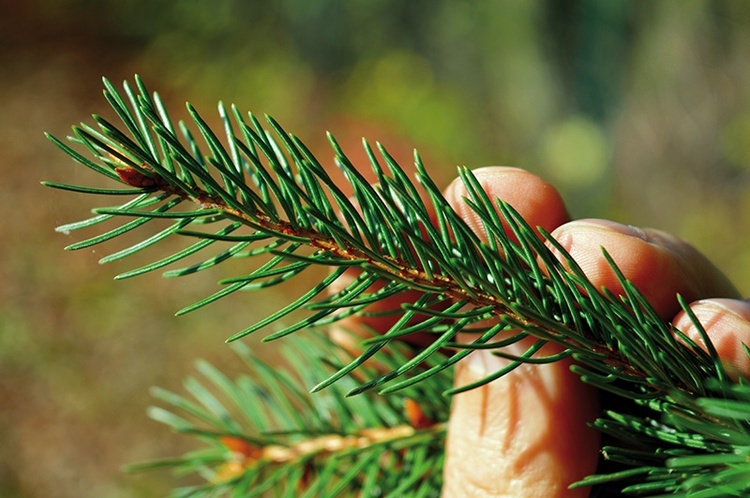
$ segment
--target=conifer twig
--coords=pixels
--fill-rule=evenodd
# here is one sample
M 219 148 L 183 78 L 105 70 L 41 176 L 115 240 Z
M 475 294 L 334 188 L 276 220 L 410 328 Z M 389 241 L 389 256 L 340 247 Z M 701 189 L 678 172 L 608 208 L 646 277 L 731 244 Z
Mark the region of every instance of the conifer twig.
M 482 222 L 488 239 L 481 241 L 447 202 L 416 154 L 413 180 L 379 144 L 376 153 L 367 142 L 363 144 L 377 182 L 372 185 L 350 161 L 333 137 L 329 137 L 336 161 L 354 195 L 347 196 L 304 144 L 269 117 L 265 128 L 256 117 L 218 105 L 226 137 L 221 141 L 191 105 L 187 108 L 201 143 L 186 123 L 173 124 L 161 100 L 136 77 L 136 91 L 126 82 L 123 96 L 105 79 L 105 96 L 122 122 L 119 127 L 96 115 L 97 129 L 85 124 L 74 128 L 74 148 L 53 137 L 49 139 L 77 162 L 127 187 L 123 190 L 44 182 L 51 187 L 96 195 L 133 196 L 118 206 L 96 208 L 94 217 L 57 228 L 65 232 L 90 228 L 111 220 L 122 220 L 119 226 L 67 247 L 76 250 L 108 241 L 157 219 L 170 225 L 153 236 L 103 258 L 102 262 L 119 261 L 176 234 L 198 242 L 151 263 L 119 274 L 120 279 L 160 269 L 202 252 L 212 253 L 198 263 L 165 272 L 167 276 L 182 276 L 212 268 L 230 259 L 265 256 L 265 262 L 248 273 L 222 280 L 223 289 L 177 312 L 185 314 L 238 291 L 264 289 L 291 280 L 313 266 L 327 266 L 333 270 L 283 308 L 229 338 L 235 340 L 277 322 L 295 310 L 307 310 L 308 316 L 267 336 L 272 340 L 306 329 L 329 325 L 351 316 L 368 316 L 373 303 L 417 290 L 422 296 L 390 312 L 399 315 L 390 329 L 364 342 L 362 354 L 310 381 L 317 392 L 347 386 L 349 396 L 375 390 L 397 396 L 416 388 L 451 394 L 492 381 L 523 363 L 548 363 L 572 356 L 574 372 L 618 401 L 594 425 L 614 441 L 603 449 L 606 460 L 617 467 L 578 484 L 648 495 L 689 493 L 704 497 L 750 493 L 750 393 L 745 382 L 735 383 L 727 374 L 696 317 L 691 317 L 706 346 L 705 350 L 660 318 L 634 285 L 626 280 L 606 253 L 624 291 L 621 297 L 594 287 L 576 263 L 549 234 L 529 226 L 507 203 L 489 198 L 468 168 L 458 168 L 468 194 L 465 201 Z M 444 381 L 457 361 L 481 347 L 511 360 L 506 368 L 463 388 L 451 389 Z M 402 337 L 416 333 L 432 334 L 434 342 L 411 356 L 397 354 Z M 375 460 L 355 462 L 368 472 L 356 485 L 372 490 L 378 476 Z M 531 336 L 537 339 L 520 355 L 510 355 L 501 349 Z M 352 267 L 360 272 L 344 288 L 329 292 L 334 281 Z M 537 354 L 549 340 L 562 345 L 562 353 L 544 357 Z M 401 425 L 391 420 L 367 427 L 392 435 Z M 156 411 L 172 427 L 190 432 L 179 418 Z M 215 406 L 207 390 L 192 385 L 205 407 Z M 473 342 L 457 344 L 456 333 L 467 330 L 476 332 Z M 309 455 L 292 442 L 285 448 L 300 459 Z M 336 395 L 334 404 L 345 406 L 360 398 Z M 180 408 L 196 414 L 205 412 L 168 396 Z M 372 358 L 389 367 L 384 371 L 367 369 Z M 427 397 L 427 410 L 438 411 L 445 406 Z M 284 468 L 298 477 L 304 483 L 305 468 Z M 337 471 L 326 463 L 318 476 L 331 476 Z M 283 376 L 269 373 L 263 380 L 275 385 Z M 271 474 L 260 489 L 277 482 L 279 474 Z M 338 449 L 360 450 L 341 439 Z M 308 446 L 325 439 L 307 438 Z M 236 436 L 227 425 L 224 436 Z

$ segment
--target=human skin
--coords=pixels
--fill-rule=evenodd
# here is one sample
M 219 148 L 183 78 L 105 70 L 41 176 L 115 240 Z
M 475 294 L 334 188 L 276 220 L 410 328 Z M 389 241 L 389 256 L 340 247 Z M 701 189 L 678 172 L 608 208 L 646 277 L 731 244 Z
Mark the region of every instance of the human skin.
M 449 424 L 443 495 L 447 497 L 558 497 L 583 498 L 589 495 L 588 488 L 568 489 L 568 485 L 594 472 L 598 458 L 599 435 L 587 426 L 598 414 L 598 394 L 570 372 L 568 362 L 562 361 L 546 365 L 523 365 L 497 381 L 454 397 Z M 674 236 L 653 229 L 640 229 L 604 220 L 570 220 L 558 192 L 542 179 L 526 171 L 514 168 L 493 167 L 480 169 L 474 172 L 490 198 L 500 198 L 512 205 L 532 227 L 541 226 L 551 234 L 573 258 L 596 288 L 605 287 L 616 293 L 622 290 L 615 275 L 602 255 L 601 247 L 605 247 L 625 276 L 635 284 L 659 314 L 700 344 L 701 340 L 691 321 L 681 309 L 675 297 L 678 292 L 684 296 L 712 339 L 718 353 L 736 375 L 750 375 L 750 361 L 741 344 L 750 342 L 750 302 L 736 299 L 738 292 L 723 274 L 692 246 Z M 505 362 L 488 351 L 476 351 L 457 365 L 455 385 L 464 385 L 497 370 Z M 444 193 L 453 207 L 478 234 L 483 234 L 482 224 L 462 199 L 466 190 L 460 181 L 454 181 Z
M 598 459 L 599 434 L 587 425 L 599 415 L 598 393 L 570 372 L 570 360 L 544 365 L 523 365 L 501 378 L 483 386 L 454 396 L 449 423 L 443 493 L 445 497 L 564 498 L 585 498 L 590 493 L 587 488 L 568 489 L 569 484 L 595 472 Z M 541 227 L 548 231 L 573 258 L 596 288 L 605 287 L 616 294 L 622 291 L 617 278 L 602 255 L 601 247 L 605 247 L 627 279 L 635 284 L 663 319 L 670 320 L 699 345 L 703 342 L 688 316 L 681 311 L 675 295 L 682 294 L 701 323 L 733 376 L 750 376 L 750 359 L 741 346 L 743 342 L 750 344 L 750 301 L 738 299 L 738 292 L 721 272 L 689 244 L 667 233 L 651 229 L 641 229 L 605 220 L 571 220 L 559 193 L 549 184 L 537 176 L 519 168 L 489 167 L 475 170 L 474 174 L 491 199 L 499 198 L 509 203 L 533 227 Z M 477 350 L 456 365 L 455 386 L 466 385 L 500 369 L 507 361 L 485 350 Z M 454 209 L 481 238 L 485 231 L 479 218 L 464 201 L 466 189 L 459 179 L 445 189 L 445 196 Z M 364 336 L 372 329 L 386 331 L 393 319 L 348 319 L 341 327 Z M 334 331 L 333 338 L 354 348 L 350 335 Z M 376 307 L 384 309 L 397 308 L 400 303 L 379 302 Z M 518 354 L 525 349 L 524 344 L 516 344 L 508 352 Z M 548 344 L 541 353 L 555 353 L 557 346 Z M 335 287 L 345 285 L 347 279 L 342 279 Z

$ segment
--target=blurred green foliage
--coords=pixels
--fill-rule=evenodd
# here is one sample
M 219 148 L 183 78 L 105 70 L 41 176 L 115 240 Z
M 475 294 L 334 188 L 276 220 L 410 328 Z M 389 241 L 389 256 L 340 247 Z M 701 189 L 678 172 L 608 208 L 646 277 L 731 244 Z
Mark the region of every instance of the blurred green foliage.
M 76 239 L 53 233 L 52 227 L 86 215 L 85 199 L 40 191 L 37 180 L 87 178 L 41 139 L 43 129 L 64 136 L 69 125 L 107 108 L 98 90 L 100 75 L 122 80 L 138 71 L 178 112 L 188 99 L 207 114 L 219 98 L 258 113 L 269 113 L 325 154 L 323 131 L 329 129 L 353 152 L 361 136 L 382 141 L 406 162 L 412 146 L 418 147 L 437 177 L 449 182 L 457 165 L 513 164 L 541 174 L 560 187 L 574 216 L 598 216 L 670 230 L 693 242 L 729 273 L 745 295 L 750 291 L 750 76 L 750 3 L 740 0 L 707 1 L 483 0 L 213 0 L 33 0 L 0 6 L 0 209 L 15 215 L 1 218 L 0 299 L 0 491 L 1 497 L 153 496 L 167 489 L 161 477 L 121 478 L 117 469 L 121 463 L 168 454 L 160 427 L 151 427 L 143 415 L 148 384 L 174 386 L 196 356 L 228 357 L 220 342 L 239 325 L 216 322 L 215 316 L 236 315 L 236 309 L 216 309 L 177 321 L 168 315 L 193 297 L 210 293 L 217 276 L 195 278 L 186 288 L 151 276 L 113 286 L 108 279 L 123 268 L 95 268 L 99 253 L 64 254 L 60 248 Z M 274 306 L 255 297 L 241 323 L 252 321 L 252 308 Z

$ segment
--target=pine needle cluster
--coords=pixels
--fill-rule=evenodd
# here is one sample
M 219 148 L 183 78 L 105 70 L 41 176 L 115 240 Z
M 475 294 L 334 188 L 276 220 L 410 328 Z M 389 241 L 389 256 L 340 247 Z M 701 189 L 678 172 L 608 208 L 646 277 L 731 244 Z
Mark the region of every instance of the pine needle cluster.
M 47 186 L 83 193 L 126 198 L 120 205 L 95 208 L 93 217 L 57 228 L 69 232 L 119 220 L 119 225 L 67 247 L 78 250 L 108 241 L 158 219 L 167 224 L 145 239 L 103 258 L 102 262 L 118 261 L 175 235 L 194 239 L 187 247 L 115 277 L 127 278 L 162 269 L 199 254 L 202 261 L 166 271 L 172 278 L 209 269 L 229 260 L 263 257 L 248 273 L 221 280 L 221 290 L 177 312 L 182 315 L 240 291 L 265 289 L 288 281 L 318 265 L 331 269 L 287 305 L 229 338 L 230 342 L 278 323 L 293 312 L 306 311 L 304 319 L 272 330 L 265 341 L 295 334 L 289 360 L 297 374 L 268 367 L 243 346 L 236 349 L 253 373 L 232 381 L 205 362 L 198 367 L 208 384 L 189 379 L 185 386 L 194 401 L 159 389 L 154 394 L 171 408 L 153 408 L 150 415 L 175 429 L 207 441 L 208 449 L 159 464 L 204 477 L 205 484 L 175 490 L 175 496 L 330 496 L 358 492 L 374 496 L 431 496 L 439 494 L 445 426 L 450 395 L 495 380 L 523 363 L 542 364 L 572 357 L 576 374 L 605 393 L 604 411 L 594 425 L 606 435 L 600 472 L 573 486 L 592 485 L 599 494 L 712 497 L 750 494 L 750 385 L 730 378 L 697 319 L 692 318 L 704 341 L 700 346 L 665 322 L 609 259 L 625 292 L 619 296 L 593 286 L 576 264 L 548 233 L 528 225 L 507 203 L 488 197 L 468 168 L 458 168 L 467 190 L 466 202 L 484 224 L 487 240 L 481 240 L 449 205 L 415 152 L 413 178 L 380 146 L 362 142 L 377 183 L 369 183 L 331 135 L 330 144 L 353 197 L 347 195 L 305 145 L 268 116 L 264 121 L 219 103 L 223 131 L 217 135 L 191 105 L 187 105 L 191 123 L 173 122 L 161 100 L 136 77 L 134 86 L 126 82 L 121 93 L 105 79 L 104 95 L 122 122 L 116 125 L 95 114 L 95 125 L 76 125 L 67 143 L 50 136 L 51 141 L 80 164 L 108 178 L 120 187 L 99 188 L 44 181 Z M 353 356 L 313 331 L 353 316 L 371 315 L 372 303 L 420 291 L 418 300 L 405 299 L 391 328 L 364 341 L 361 352 Z M 451 366 L 480 347 L 510 360 L 506 367 L 473 384 L 452 389 Z M 429 346 L 409 352 L 402 338 L 418 333 L 433 336 Z M 520 355 L 510 355 L 501 348 L 532 337 L 531 345 Z M 358 271 L 347 285 L 332 292 L 332 284 L 347 271 Z M 548 341 L 562 346 L 560 353 L 543 357 L 539 352 Z M 470 329 L 474 337 L 469 343 L 457 342 L 456 334 Z

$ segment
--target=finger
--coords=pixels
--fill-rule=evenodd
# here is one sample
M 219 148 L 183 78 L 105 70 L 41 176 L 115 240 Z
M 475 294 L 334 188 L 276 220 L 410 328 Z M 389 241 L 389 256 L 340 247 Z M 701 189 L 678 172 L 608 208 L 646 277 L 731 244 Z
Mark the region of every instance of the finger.
M 552 236 L 573 258 L 591 282 L 597 287 L 605 287 L 616 294 L 623 294 L 623 289 L 616 275 L 602 254 L 602 247 L 607 251 L 625 277 L 632 282 L 661 316 L 666 319 L 673 317 L 679 310 L 676 294 L 681 294 L 688 302 L 710 296 L 735 297 L 739 294 L 726 277 L 704 256 L 688 243 L 672 235 L 653 229 L 642 229 L 605 220 L 588 219 L 573 221 L 562 225 L 552 232 Z
M 491 198 L 498 197 L 508 202 L 527 220 L 533 220 L 532 226 L 540 226 L 549 231 L 566 221 L 569 216 L 559 193 L 549 184 L 537 176 L 519 168 L 505 167 L 487 167 L 474 170 L 475 176 Z M 386 299 L 378 301 L 367 307 L 365 316 L 353 316 L 340 321 L 330 331 L 330 337 L 338 344 L 353 352 L 358 351 L 360 338 L 387 331 L 400 317 L 396 312 L 400 310 L 403 303 L 414 303 L 423 293 L 416 291 L 407 291 Z M 485 233 L 481 220 L 463 199 L 469 195 L 461 179 L 457 179 L 445 190 L 445 197 L 467 224 L 479 234 Z M 349 270 L 329 287 L 329 293 L 334 294 L 342 290 L 360 274 L 358 270 Z M 431 336 L 423 334 L 412 334 L 405 341 L 424 346 L 430 342 Z M 371 287 L 370 291 L 374 291 L 384 286 L 381 281 Z M 430 212 L 432 205 L 425 201 L 430 217 L 434 219 L 434 214 Z
M 567 490 L 568 485 L 594 472 L 598 457 L 599 435 L 586 424 L 594 419 L 598 410 L 596 392 L 570 372 L 568 360 L 545 365 L 522 365 L 498 380 L 454 397 L 449 425 L 445 470 L 444 496 L 563 497 L 583 497 L 589 493 L 586 489 Z M 473 172 L 491 199 L 497 197 L 509 203 L 532 226 L 541 226 L 550 232 L 569 218 L 559 195 L 552 186 L 533 174 L 514 168 L 485 168 Z M 478 350 L 457 365 L 455 385 L 460 386 L 482 379 L 507 365 L 508 361 L 493 355 L 488 351 Z M 453 207 L 478 234 L 485 235 L 481 221 L 463 201 L 466 191 L 462 183 L 454 182 L 446 192 L 446 197 Z M 519 355 L 530 343 L 525 341 L 506 352 Z M 539 354 L 550 354 L 560 350 L 556 345 L 547 345 Z
M 483 386 L 454 396 L 449 424 L 445 471 L 444 497 L 476 496 L 499 497 L 553 497 L 581 498 L 589 495 L 586 488 L 569 490 L 568 485 L 594 473 L 598 458 L 599 434 L 586 425 L 595 419 L 598 412 L 596 392 L 569 371 L 570 361 L 561 361 L 546 365 L 523 364 L 500 379 Z M 476 351 L 458 365 L 455 384 L 462 385 L 484 378 L 507 365 L 508 361 L 483 351 Z
M 416 290 L 405 290 L 399 293 L 376 301 L 369 305 L 358 314 L 342 319 L 329 329 L 329 337 L 336 343 L 355 355 L 361 352 L 361 339 L 370 337 L 374 334 L 386 333 L 403 315 L 402 307 L 405 303 L 414 304 L 424 293 Z M 362 270 L 355 268 L 351 268 L 346 271 L 328 287 L 328 295 L 334 295 L 342 291 L 362 274 Z M 417 346 L 427 346 L 433 337 L 429 334 L 416 332 L 402 338 L 403 341 Z M 426 192 L 420 192 L 429 222 L 435 222 L 434 206 L 427 198 Z M 366 293 L 375 293 L 388 283 L 382 280 L 378 280 L 366 289 Z M 377 186 L 375 174 L 371 172 L 364 177 Z M 360 206 L 356 199 L 352 198 L 350 203 L 360 212 Z M 410 325 L 423 318 L 415 317 L 406 325 Z M 407 175 L 413 167 L 407 169 Z
M 374 302 L 366 307 L 363 311 L 367 315 L 353 315 L 339 321 L 329 329 L 329 336 L 331 340 L 352 354 L 357 355 L 361 352 L 361 340 L 379 334 L 387 332 L 399 319 L 403 313 L 402 307 L 404 303 L 414 303 L 423 295 L 422 291 L 408 290 Z M 335 293 L 342 290 L 358 276 L 360 270 L 348 270 L 329 287 L 329 293 Z M 425 346 L 430 343 L 433 335 L 424 333 L 413 333 L 401 338 L 405 342 L 417 346 Z M 368 288 L 366 292 L 376 292 L 386 284 L 382 281 L 377 281 Z M 423 318 L 415 317 L 409 324 Z
M 745 345 L 750 345 L 750 299 L 743 300 L 731 299 L 706 299 L 691 303 L 689 307 L 705 331 L 730 376 L 736 379 L 740 377 L 750 378 L 750 356 L 745 349 Z M 682 310 L 673 320 L 673 325 L 701 347 L 706 348 L 705 342 L 689 315 Z
M 554 187 L 539 177 L 522 169 L 510 167 L 484 167 L 472 172 L 491 200 L 498 198 L 508 203 L 533 227 L 539 226 L 548 231 L 552 231 L 570 218 L 561 197 Z M 486 239 L 486 230 L 481 219 L 463 199 L 468 196 L 466 187 L 460 179 L 455 179 L 445 191 L 445 198 L 473 231 Z

